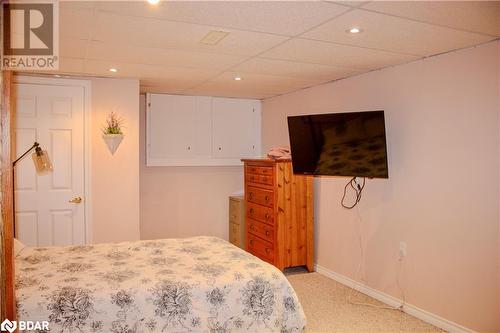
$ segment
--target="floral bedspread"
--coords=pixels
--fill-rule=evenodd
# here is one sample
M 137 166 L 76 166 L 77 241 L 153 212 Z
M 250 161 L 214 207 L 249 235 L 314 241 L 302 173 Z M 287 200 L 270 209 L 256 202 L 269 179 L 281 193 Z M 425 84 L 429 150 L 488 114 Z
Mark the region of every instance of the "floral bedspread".
M 284 276 L 279 270 L 248 253 L 220 239 L 212 237 L 195 237 L 183 239 L 173 239 L 64 247 L 26 248 L 16 258 L 16 291 L 19 320 L 48 320 L 51 332 L 105 333 L 192 332 L 302 332 L 306 322 L 302 308 L 294 291 Z

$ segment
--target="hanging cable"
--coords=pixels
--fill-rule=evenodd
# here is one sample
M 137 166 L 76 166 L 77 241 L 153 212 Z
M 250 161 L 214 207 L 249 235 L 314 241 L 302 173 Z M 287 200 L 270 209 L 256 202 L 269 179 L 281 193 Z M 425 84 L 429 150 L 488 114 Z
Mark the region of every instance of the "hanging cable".
M 342 207 L 343 207 L 347 209 L 351 209 L 355 207 L 359 202 L 361 200 L 362 192 L 364 188 L 366 179 L 364 176 L 361 184 L 355 181 L 357 177 L 353 177 L 345 186 L 341 202 Z M 347 189 L 349 186 L 355 191 L 355 195 L 356 197 L 355 201 L 352 205 L 348 205 L 344 203 L 346 197 Z

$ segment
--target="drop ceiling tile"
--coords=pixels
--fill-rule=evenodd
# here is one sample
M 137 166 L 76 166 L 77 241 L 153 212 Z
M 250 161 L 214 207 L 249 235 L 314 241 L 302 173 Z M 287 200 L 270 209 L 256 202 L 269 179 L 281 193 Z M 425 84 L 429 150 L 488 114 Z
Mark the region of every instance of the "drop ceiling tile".
M 142 80 L 153 79 L 160 79 L 166 82 L 184 82 L 188 80 L 200 83 L 208 79 L 217 75 L 220 71 L 193 69 L 180 67 L 158 66 L 143 64 L 125 63 L 113 61 L 87 60 L 85 62 L 85 71 L 87 74 L 111 77 L 125 77 L 138 78 Z M 118 73 L 113 73 L 108 70 L 111 68 L 118 68 Z
M 61 57 L 59 61 L 59 69 L 56 73 L 62 73 L 83 74 L 84 72 L 84 64 L 85 60 L 83 58 L 79 58 Z
M 326 65 L 368 70 L 378 68 L 394 65 L 418 59 L 418 57 L 409 55 L 382 51 L 363 48 L 310 40 L 298 38 L 294 38 L 259 56 L 263 58 L 286 60 L 300 62 Z
M 326 1 L 331 2 L 347 6 L 354 7 L 358 7 L 363 5 L 369 3 L 369 1 L 352 1 L 348 0 L 340 1 L 332 1 L 328 0 Z
M 428 24 L 377 13 L 360 10 L 354 10 L 346 14 L 322 25 L 308 32 L 300 37 L 371 48 L 416 55 L 427 56 L 482 43 L 494 38 L 492 37 Z M 363 31 L 358 34 L 352 34 L 345 31 L 352 27 L 359 27 Z
M 193 89 L 208 88 L 215 90 L 221 90 L 226 89 L 229 91 L 237 90 L 246 91 L 257 91 L 270 94 L 276 94 L 288 92 L 311 86 L 317 85 L 325 81 L 324 80 L 312 79 L 301 79 L 288 77 L 247 73 L 243 75 L 237 72 L 225 72 L 220 75 L 198 86 Z M 237 76 L 243 77 L 241 81 L 235 81 L 233 78 Z
M 363 6 L 363 8 L 389 14 L 435 24 L 476 32 L 494 35 L 500 37 L 500 1 L 373 1 Z
M 59 8 L 62 9 L 94 9 L 98 3 L 99 2 L 93 1 L 78 1 L 66 0 L 63 0 L 59 1 Z
M 59 12 L 59 33 L 60 37 L 65 37 L 83 39 L 88 39 L 90 35 L 93 24 L 93 10 L 85 8 L 60 7 Z
M 175 94 L 179 94 L 188 89 L 192 87 L 201 83 L 201 81 L 198 81 L 187 79 L 166 80 L 160 79 L 151 79 L 147 80 L 140 80 L 141 90 L 149 92 Z
M 300 63 L 289 61 L 258 58 L 252 58 L 246 62 L 231 69 L 234 71 L 241 74 L 248 73 L 281 76 L 322 81 L 329 81 L 360 73 L 360 70 L 356 69 L 347 68 L 314 64 Z
M 106 42 L 93 41 L 89 43 L 88 59 L 105 60 L 156 65 L 174 66 L 194 68 L 220 70 L 228 68 L 244 61 L 248 57 L 193 51 L 187 51 L 171 49 L 153 48 Z
M 139 46 L 209 52 L 233 55 L 251 56 L 259 53 L 287 39 L 287 37 L 268 34 L 227 29 L 223 29 L 231 33 L 215 46 L 198 43 L 209 31 L 218 29 L 213 27 L 154 19 L 116 15 L 111 13 L 99 12 L 96 16 L 96 23 L 92 35 L 93 40 L 116 43 L 127 43 L 131 45 Z
M 205 96 L 226 97 L 241 98 L 258 99 L 262 99 L 270 97 L 277 95 L 276 93 L 270 93 L 265 91 L 257 90 L 253 90 L 238 88 L 233 88 L 221 86 L 215 87 L 212 85 L 204 85 L 197 88 L 192 89 L 184 91 L 182 94 L 187 95 Z
M 279 34 L 292 36 L 300 33 L 328 19 L 343 13 L 350 8 L 331 3 L 316 1 L 164 1 L 154 7 L 144 1 L 124 3 L 120 1 L 119 5 L 106 2 L 97 7 L 101 10 L 134 16 L 152 17 L 184 22 L 245 30 Z
M 86 53 L 88 41 L 80 39 L 73 38 L 61 37 L 59 41 L 59 50 L 60 48 L 59 54 L 61 57 L 84 58 L 86 57 Z

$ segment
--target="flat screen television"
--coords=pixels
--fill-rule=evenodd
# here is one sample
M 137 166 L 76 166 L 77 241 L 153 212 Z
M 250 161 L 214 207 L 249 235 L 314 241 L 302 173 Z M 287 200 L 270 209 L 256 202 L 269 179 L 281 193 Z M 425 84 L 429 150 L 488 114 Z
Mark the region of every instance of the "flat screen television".
M 288 117 L 288 124 L 292 159 L 293 173 L 298 174 L 343 176 L 375 178 L 388 178 L 388 170 L 384 111 L 367 111 L 361 112 L 338 113 L 292 116 Z

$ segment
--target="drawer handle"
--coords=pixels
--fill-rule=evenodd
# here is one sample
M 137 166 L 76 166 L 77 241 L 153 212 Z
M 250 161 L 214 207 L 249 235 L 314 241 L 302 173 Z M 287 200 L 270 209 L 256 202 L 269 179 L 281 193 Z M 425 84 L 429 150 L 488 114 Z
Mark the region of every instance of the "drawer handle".
M 254 209 L 252 208 L 251 207 L 249 211 L 250 215 L 253 215 L 254 213 Z
M 265 215 L 265 219 L 268 220 L 270 219 L 270 217 L 269 213 L 266 213 Z
M 255 228 L 253 224 L 251 225 L 250 226 L 251 231 L 252 230 L 256 229 Z
M 267 203 L 270 199 L 268 195 L 265 196 L 265 200 Z
M 269 248 L 266 248 L 265 250 L 268 255 L 271 251 Z
M 249 199 L 252 200 L 254 195 L 253 192 L 250 192 L 249 195 Z
M 270 233 L 267 229 L 265 234 L 267 234 L 265 235 L 269 237 L 270 235 Z
M 253 240 L 250 240 L 249 244 L 252 246 L 253 246 Z

